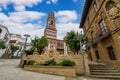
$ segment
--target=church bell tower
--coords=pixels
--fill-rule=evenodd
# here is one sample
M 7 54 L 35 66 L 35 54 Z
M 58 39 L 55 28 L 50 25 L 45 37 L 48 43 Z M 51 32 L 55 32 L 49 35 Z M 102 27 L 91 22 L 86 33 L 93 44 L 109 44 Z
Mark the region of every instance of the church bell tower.
M 47 38 L 49 38 L 56 39 L 57 37 L 57 31 L 55 25 L 55 17 L 53 12 L 50 12 L 48 16 L 46 24 L 46 28 L 44 32 L 44 36 Z

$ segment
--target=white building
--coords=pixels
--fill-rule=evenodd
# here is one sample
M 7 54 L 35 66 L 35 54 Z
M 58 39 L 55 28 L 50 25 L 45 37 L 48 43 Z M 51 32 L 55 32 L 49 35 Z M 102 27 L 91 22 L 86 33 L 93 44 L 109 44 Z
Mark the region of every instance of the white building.
M 0 40 L 4 40 L 6 43 L 7 45 L 10 39 L 10 35 L 7 27 L 6 27 L 2 25 L 0 25 Z
M 19 34 L 12 34 L 11 32 L 10 37 L 9 45 L 14 45 L 19 47 L 19 51 L 18 49 L 14 54 L 14 56 L 16 56 L 20 57 L 20 56 L 23 51 L 25 43 L 25 38 L 24 38 Z M 26 45 L 26 49 L 30 49 L 31 47 L 31 46 L 28 42 Z
M 0 25 L 0 40 L 1 40 L 5 41 L 6 45 L 7 46 L 9 42 L 10 38 L 10 36 L 8 28 L 2 25 Z M 6 49 L 0 49 L 0 57 L 4 54 Z

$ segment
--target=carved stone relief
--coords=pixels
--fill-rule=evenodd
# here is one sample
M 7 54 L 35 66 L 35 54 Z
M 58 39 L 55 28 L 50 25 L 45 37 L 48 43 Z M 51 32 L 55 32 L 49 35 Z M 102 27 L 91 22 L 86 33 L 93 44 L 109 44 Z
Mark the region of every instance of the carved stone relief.
M 109 15 L 110 19 L 114 20 L 115 19 L 119 18 L 120 16 L 120 4 L 119 3 L 115 3 L 117 2 L 113 0 L 108 0 L 105 7 L 108 15 Z

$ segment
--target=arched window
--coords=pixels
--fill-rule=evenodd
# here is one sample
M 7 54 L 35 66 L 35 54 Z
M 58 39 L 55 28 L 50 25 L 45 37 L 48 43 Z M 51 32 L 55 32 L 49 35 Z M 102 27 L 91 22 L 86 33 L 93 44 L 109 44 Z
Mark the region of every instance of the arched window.
M 51 25 L 53 25 L 53 20 L 51 20 Z

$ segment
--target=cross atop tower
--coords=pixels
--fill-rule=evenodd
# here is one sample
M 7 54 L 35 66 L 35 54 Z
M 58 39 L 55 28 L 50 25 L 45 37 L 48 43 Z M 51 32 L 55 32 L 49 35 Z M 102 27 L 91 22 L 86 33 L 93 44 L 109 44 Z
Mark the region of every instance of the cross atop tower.
M 53 12 L 50 12 L 48 16 L 46 24 L 46 28 L 44 32 L 44 36 L 47 38 L 51 38 L 56 39 L 57 35 L 57 31 L 55 25 L 55 17 Z

